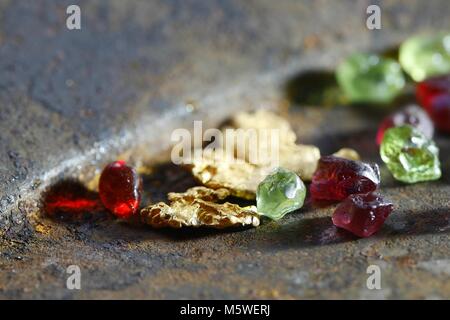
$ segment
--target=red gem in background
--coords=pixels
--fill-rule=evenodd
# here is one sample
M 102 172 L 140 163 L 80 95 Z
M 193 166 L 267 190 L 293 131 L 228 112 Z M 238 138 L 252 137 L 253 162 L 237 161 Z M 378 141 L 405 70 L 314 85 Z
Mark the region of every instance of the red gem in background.
M 433 123 L 427 113 L 417 106 L 415 105 L 411 105 L 390 115 L 383 120 L 377 132 L 376 141 L 379 146 L 382 141 L 385 131 L 390 128 L 403 125 L 408 124 L 416 128 L 424 134 L 427 138 L 432 138 L 434 133 L 434 127 Z
M 416 88 L 416 95 L 418 100 L 421 105 L 427 112 L 429 114 L 435 125 L 439 130 L 450 133 L 450 74 L 445 76 L 442 76 L 431 78 L 419 83 Z
M 312 178 L 310 189 L 312 198 L 316 200 L 342 200 L 346 198 L 351 194 L 360 193 L 366 193 L 376 190 L 380 182 L 380 176 L 379 169 L 377 164 L 368 164 L 363 162 L 350 160 L 333 156 L 325 156 L 320 158 L 317 168 Z
M 116 161 L 106 166 L 101 174 L 99 184 L 99 191 L 100 197 L 105 207 L 118 217 L 123 218 L 128 218 L 136 213 L 139 208 L 141 197 L 141 193 L 142 185 L 141 180 L 135 169 L 126 165 L 125 161 Z
M 360 237 L 368 237 L 377 232 L 382 226 L 393 209 L 393 204 L 385 200 L 378 193 L 369 193 L 365 194 L 355 194 L 350 196 L 340 204 L 338 206 L 333 214 L 332 219 L 334 225 L 340 228 L 347 230 Z

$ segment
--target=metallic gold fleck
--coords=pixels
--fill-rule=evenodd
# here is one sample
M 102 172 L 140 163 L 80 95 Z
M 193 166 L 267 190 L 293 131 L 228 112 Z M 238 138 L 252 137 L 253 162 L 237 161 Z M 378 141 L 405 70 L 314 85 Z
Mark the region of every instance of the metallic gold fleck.
M 244 207 L 226 202 L 222 204 L 214 202 L 225 198 L 229 193 L 227 189 L 220 189 L 214 190 L 203 187 L 195 187 L 187 190 L 185 193 L 169 193 L 170 205 L 163 202 L 155 204 L 141 210 L 141 218 L 143 222 L 156 228 L 170 227 L 174 228 L 189 227 L 198 227 L 203 226 L 221 229 L 224 228 L 238 226 L 258 226 L 260 222 L 259 215 L 254 206 Z
M 334 153 L 333 155 L 337 157 L 343 158 L 351 160 L 358 161 L 360 160 L 360 156 L 356 150 L 349 148 L 341 148 L 341 149 Z

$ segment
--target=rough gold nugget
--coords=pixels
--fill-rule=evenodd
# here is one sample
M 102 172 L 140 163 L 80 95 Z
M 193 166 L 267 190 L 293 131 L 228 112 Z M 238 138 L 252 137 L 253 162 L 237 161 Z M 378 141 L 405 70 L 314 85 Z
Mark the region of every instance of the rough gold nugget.
M 305 181 L 311 180 L 321 154 L 318 148 L 312 145 L 295 144 L 296 136 L 289 123 L 283 118 L 267 110 L 259 110 L 253 113 L 239 113 L 230 121 L 235 130 L 233 135 L 226 135 L 222 152 L 205 152 L 202 157 L 195 158 L 191 166 L 192 174 L 204 185 L 214 189 L 223 187 L 229 189 L 232 195 L 248 199 L 254 199 L 256 191 L 258 185 L 275 167 L 270 158 L 259 157 L 255 159 L 251 157 L 249 146 L 257 145 L 259 154 L 270 154 L 267 152 L 271 147 L 271 137 L 267 133 L 267 129 L 278 129 L 278 166 L 295 171 Z M 227 148 L 227 138 L 233 141 L 231 153 Z
M 280 131 L 280 142 L 282 142 L 290 144 L 294 144 L 296 140 L 296 134 L 292 129 L 288 121 L 274 113 L 268 110 L 261 109 L 252 113 L 244 112 L 239 113 L 234 116 L 231 121 L 232 127 L 239 129 L 255 129 L 260 132 L 267 129 L 276 129 Z
M 267 167 L 263 167 L 257 166 L 240 159 L 231 159 L 223 153 L 217 152 L 213 153 L 205 153 L 202 158 L 194 159 L 191 170 L 193 175 L 199 182 L 208 187 L 213 189 L 224 188 L 228 189 L 231 195 L 242 198 L 251 200 L 255 198 L 255 193 L 258 185 L 273 168 Z
M 162 202 L 150 206 L 141 210 L 141 218 L 143 222 L 157 228 L 167 227 L 178 228 L 185 226 L 195 227 L 204 226 L 216 228 L 223 228 L 235 226 L 243 226 L 247 225 L 258 226 L 260 222 L 259 216 L 254 206 L 247 207 L 243 208 L 235 204 L 228 203 L 219 204 L 214 202 L 224 199 L 230 194 L 228 190 L 223 188 L 215 190 L 203 187 L 196 187 L 188 189 L 185 193 L 169 193 L 168 197 L 170 201 L 170 206 Z

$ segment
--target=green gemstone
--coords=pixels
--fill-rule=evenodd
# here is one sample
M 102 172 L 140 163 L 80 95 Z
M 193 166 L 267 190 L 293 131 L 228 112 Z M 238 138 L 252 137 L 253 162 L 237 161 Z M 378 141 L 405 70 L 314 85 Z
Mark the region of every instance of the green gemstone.
M 445 74 L 450 72 L 450 34 L 440 34 L 432 37 L 423 35 L 413 37 L 407 40 L 400 46 L 399 53 L 399 60 L 402 67 L 414 80 L 418 82 L 430 77 L 431 76 Z
M 281 219 L 286 214 L 302 207 L 303 205 L 306 194 L 306 189 L 304 184 L 296 173 L 282 168 L 277 168 L 260 183 L 257 189 L 256 199 L 257 203 L 257 209 L 259 213 L 275 220 Z
M 337 81 L 347 97 L 352 102 L 387 103 L 393 100 L 401 91 L 405 85 L 405 79 L 400 66 L 394 59 L 386 58 L 371 54 L 358 53 L 350 56 L 338 66 L 336 73 Z
M 408 183 L 414 183 L 422 181 L 435 180 L 439 179 L 441 175 L 439 156 L 439 150 L 433 141 L 425 136 L 419 131 L 408 125 L 394 127 L 386 131 L 383 138 L 380 149 L 380 154 L 382 159 L 386 164 L 389 170 L 396 180 Z

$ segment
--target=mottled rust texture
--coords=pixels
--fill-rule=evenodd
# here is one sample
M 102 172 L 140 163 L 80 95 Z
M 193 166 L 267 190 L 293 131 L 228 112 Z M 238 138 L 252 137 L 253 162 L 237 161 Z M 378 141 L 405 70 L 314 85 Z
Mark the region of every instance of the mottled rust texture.
M 1 0 L 0 10 L 0 298 L 370 298 L 450 298 L 450 179 L 450 138 L 438 135 L 437 141 L 442 150 L 443 178 L 437 182 L 408 186 L 394 182 L 382 166 L 382 190 L 397 206 L 380 233 L 372 238 L 359 240 L 333 227 L 329 218 L 334 206 L 315 207 L 310 204 L 279 222 L 266 222 L 257 228 L 225 231 L 207 230 L 155 230 L 135 224 L 122 223 L 101 215 L 86 222 L 58 223 L 48 219 L 34 218 L 42 191 L 51 184 L 68 177 L 79 179 L 84 183 L 105 163 L 120 154 L 135 164 L 150 163 L 156 158 L 164 160 L 172 128 L 192 128 L 192 119 L 203 119 L 208 127 L 221 122 L 237 110 L 253 108 L 291 98 L 296 102 L 298 92 L 307 85 L 302 79 L 318 78 L 320 70 L 333 68 L 341 57 L 355 50 L 382 50 L 393 47 L 409 35 L 422 31 L 449 30 L 450 7 L 447 0 L 413 1 L 375 1 L 382 6 L 383 30 L 370 31 L 365 28 L 365 10 L 370 1 L 227 0 L 111 1 Z M 318 144 L 323 153 L 332 153 L 344 146 L 356 149 L 364 159 L 380 162 L 374 142 L 377 117 L 360 108 L 338 107 L 334 108 L 306 107 L 293 103 L 289 118 L 302 142 Z M 194 184 L 189 174 L 171 165 L 163 165 L 145 176 L 146 202 L 162 200 L 168 191 L 182 191 Z M 77 2 L 82 8 L 82 31 L 68 31 L 65 27 L 65 7 Z M 65 287 L 67 265 L 78 264 L 82 271 L 82 291 L 69 291 Z M 382 270 L 382 291 L 366 290 L 366 267 L 376 263 Z M 187 113 L 185 103 L 196 105 L 195 112 Z

